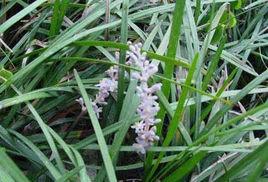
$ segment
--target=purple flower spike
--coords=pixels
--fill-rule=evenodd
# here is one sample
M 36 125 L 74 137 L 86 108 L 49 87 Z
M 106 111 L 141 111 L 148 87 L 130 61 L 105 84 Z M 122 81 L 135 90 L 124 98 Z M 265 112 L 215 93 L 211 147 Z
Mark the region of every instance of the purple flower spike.
M 159 83 L 155 84 L 150 87 L 148 86 L 148 82 L 151 77 L 158 71 L 158 66 L 146 58 L 146 53 L 141 51 L 142 45 L 141 43 L 135 44 L 128 42 L 129 47 L 129 51 L 127 51 L 127 56 L 128 60 L 126 64 L 137 68 L 141 71 L 131 71 L 130 75 L 131 79 L 138 79 L 138 85 L 136 89 L 136 92 L 140 99 L 140 103 L 137 109 L 137 113 L 140 117 L 141 121 L 136 123 L 130 127 L 134 129 L 137 136 L 133 145 L 140 153 L 145 154 L 148 149 L 152 146 L 155 141 L 159 140 L 159 138 L 156 134 L 156 124 L 162 121 L 156 118 L 157 113 L 160 108 L 157 99 L 156 92 L 160 90 L 162 85 Z M 95 98 L 93 102 L 93 108 L 99 119 L 100 114 L 102 111 L 102 106 L 107 104 L 106 100 L 112 92 L 117 92 L 118 86 L 118 66 L 112 66 L 106 73 L 108 77 L 103 79 L 96 85 L 99 89 L 99 91 Z M 116 51 L 115 56 L 116 60 L 119 60 L 119 53 Z M 83 100 L 79 99 L 78 101 L 83 109 Z
M 129 43 L 129 51 L 127 53 L 129 59 L 127 64 L 134 66 L 140 69 L 140 72 L 136 71 L 131 71 L 131 78 L 139 80 L 139 84 L 137 87 L 137 93 L 140 99 L 140 103 L 137 109 L 137 112 L 141 119 L 141 121 L 134 124 L 132 127 L 137 135 L 136 139 L 136 143 L 132 145 L 141 153 L 145 154 L 147 149 L 152 146 L 155 141 L 159 140 L 159 138 L 156 134 L 156 129 L 155 124 L 160 122 L 160 120 L 155 118 L 160 108 L 157 102 L 158 97 L 154 94 L 161 89 L 161 84 L 159 83 L 149 87 L 147 83 L 150 77 L 158 71 L 158 67 L 153 63 L 149 61 L 146 57 L 146 53 L 142 53 L 141 50 L 142 44 L 138 43 L 139 44 L 133 44 Z

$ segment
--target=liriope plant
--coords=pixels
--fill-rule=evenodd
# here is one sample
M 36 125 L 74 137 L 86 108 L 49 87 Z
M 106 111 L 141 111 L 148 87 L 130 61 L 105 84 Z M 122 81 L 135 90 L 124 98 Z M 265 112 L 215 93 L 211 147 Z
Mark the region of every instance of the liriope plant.
M 2 1 L 0 13 L 0 40 L 1 44 L 0 75 L 0 181 L 142 181 L 265 181 L 267 177 L 267 114 L 268 110 L 267 97 L 267 16 L 268 8 L 264 0 L 249 1 L 245 0 L 209 1 L 205 0 L 149 1 L 125 0 L 100 0 L 78 1 L 63 0 L 47 1 L 43 0 L 21 1 Z

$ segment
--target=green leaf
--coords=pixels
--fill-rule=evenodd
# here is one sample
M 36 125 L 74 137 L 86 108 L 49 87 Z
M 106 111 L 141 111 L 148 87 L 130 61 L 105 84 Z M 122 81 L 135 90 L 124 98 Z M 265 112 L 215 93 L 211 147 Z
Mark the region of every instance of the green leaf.
M 121 110 L 119 118 L 119 121 L 126 121 L 124 122 L 123 122 L 118 130 L 115 134 L 114 140 L 112 144 L 112 146 L 110 150 L 111 157 L 114 165 L 116 165 L 118 159 L 118 155 L 120 150 L 120 148 L 131 125 L 135 119 L 134 115 L 135 115 L 139 102 L 138 96 L 135 94 L 136 90 L 137 82 L 136 80 L 132 80 L 129 85 L 123 104 L 122 110 Z M 105 176 L 103 170 L 104 169 L 101 169 L 97 177 L 97 181 L 101 181 L 103 180 Z
M 66 173 L 60 178 L 55 181 L 58 182 L 64 182 L 70 180 L 71 176 L 72 177 L 77 173 L 83 168 L 85 167 L 81 166 L 79 167 L 77 167 Z
M 257 77 L 253 80 L 247 85 L 235 96 L 230 100 L 233 104 L 231 105 L 226 105 L 222 107 L 222 109 L 217 112 L 208 122 L 208 123 L 205 128 L 203 132 L 204 133 L 210 130 L 223 115 L 234 106 L 232 105 L 236 103 L 239 101 L 244 97 L 252 90 L 257 86 L 263 82 L 264 81 L 268 79 L 268 70 L 264 71 L 259 77 Z
M 18 167 L 6 153 L 4 149 L 2 148 L 0 148 L 0 165 L 8 174 L 9 175 L 16 181 L 25 182 L 30 182 L 20 169 Z
M 230 11 L 225 11 L 222 16 L 220 20 L 220 26 L 221 24 L 224 28 L 228 29 L 229 28 L 233 28 L 236 24 L 237 20 L 236 22 L 236 18 L 234 14 Z
M 53 6 L 54 6 L 53 11 L 53 15 L 51 20 L 49 36 L 51 38 L 56 35 L 59 34 L 63 20 L 69 4 L 69 0 L 55 0 Z
M 81 182 L 82 181 L 89 182 L 91 181 L 87 174 L 87 171 L 83 160 L 81 156 L 77 150 L 70 146 L 66 144 L 62 138 L 53 130 L 49 127 L 48 128 L 48 129 L 51 134 L 55 139 L 61 146 L 62 148 L 65 152 L 76 168 L 80 168 L 78 169 L 80 170 L 76 169 L 71 170 L 74 172 L 68 172 L 64 174 L 61 178 L 65 179 L 64 176 L 69 177 L 70 177 L 69 173 L 71 173 L 72 175 L 79 171 L 80 175 Z
M 0 34 L 4 33 L 4 32 L 14 24 L 20 20 L 28 14 L 34 10 L 39 6 L 46 2 L 48 0 L 37 0 L 35 1 L 25 8 L 24 9 L 17 13 L 2 24 L 0 26 Z
M 94 41 L 86 40 L 84 41 L 78 41 L 74 42 L 74 45 L 85 46 L 101 46 L 106 47 L 117 48 L 123 50 L 128 50 L 128 46 L 125 44 L 118 43 L 109 41 Z M 191 67 L 190 66 L 188 62 L 189 61 L 184 59 L 171 58 L 154 53 L 150 51 L 144 51 L 146 52 L 148 57 L 152 59 L 155 59 L 161 61 L 165 63 L 168 63 L 180 66 L 187 68 Z
M 172 140 L 177 129 L 178 124 L 182 121 L 183 116 L 185 108 L 184 106 L 188 95 L 189 89 L 190 88 L 184 87 L 182 90 L 182 92 L 179 99 L 178 104 L 173 117 L 169 124 L 166 137 L 163 142 L 162 146 L 168 146 Z M 192 79 L 196 70 L 196 65 L 199 57 L 198 54 L 196 54 L 192 62 L 192 64 L 185 82 L 185 85 L 191 86 Z M 146 179 L 148 181 L 153 175 L 161 161 L 164 156 L 164 152 L 161 152 L 158 157 L 156 164 L 154 164 L 152 169 L 148 175 Z
M 249 154 L 235 165 L 230 168 L 218 181 L 223 182 L 230 180 L 235 178 L 236 174 L 237 174 L 245 169 L 249 165 L 254 161 L 258 161 L 258 166 L 257 164 L 256 168 L 251 169 L 252 171 L 252 172 L 247 180 L 247 181 L 251 182 L 256 181 L 262 171 L 263 167 L 264 168 L 268 161 L 268 157 L 266 154 L 268 150 L 268 141 L 266 141 L 253 152 Z
M 83 166 L 84 167 L 80 170 L 79 174 L 80 172 L 80 178 L 81 182 L 91 182 L 91 180 L 88 175 L 87 172 L 87 168 L 86 170 L 85 164 L 82 157 L 77 150 L 72 147 L 70 147 L 72 150 L 75 156 L 77 161 L 77 165 L 79 166 Z
M 245 0 L 236 0 L 238 1 L 231 2 L 231 7 L 236 10 L 242 9 L 241 8 L 244 3 L 245 5 Z
M 11 78 L 13 76 L 12 72 L 9 71 L 2 67 L 0 70 L 0 81 L 3 81 L 4 82 Z
M 62 174 L 65 170 L 63 162 L 61 159 L 61 156 L 60 156 L 55 143 L 50 133 L 47 128 L 48 127 L 44 122 L 41 117 L 33 106 L 33 105 L 28 102 L 26 102 L 27 105 L 29 109 L 35 118 L 37 122 L 42 130 L 45 136 L 53 154 L 55 158 L 57 164 Z M 17 94 L 21 95 L 21 92 L 13 86 L 12 87 L 17 93 Z
M 207 73 L 204 78 L 202 84 L 202 89 L 204 92 L 207 88 L 216 69 L 218 65 L 218 63 L 220 59 L 221 54 L 224 48 L 225 43 L 226 39 L 227 38 L 223 37 L 222 36 L 221 41 L 218 48 L 216 52 L 213 56 L 210 63 L 208 68 Z
M 125 85 L 125 71 L 124 67 L 119 67 L 118 76 L 118 84 L 117 103 L 117 119 L 119 115 L 119 114 L 121 110 L 124 97 Z M 124 0 L 123 3 L 122 8 L 122 12 L 121 31 L 121 43 L 126 44 L 128 39 L 128 18 L 129 4 L 129 0 Z M 121 50 L 120 52 L 119 61 L 120 64 L 125 64 L 126 60 L 126 52 L 125 50 Z
M 205 152 L 201 151 L 203 152 L 198 152 L 193 154 L 193 155 L 187 162 L 182 165 L 168 176 L 164 178 L 163 182 L 168 182 L 179 181 L 195 167 L 198 162 L 206 156 L 207 152 Z
M 110 154 L 109 153 L 107 145 L 104 138 L 103 133 L 96 115 L 93 109 L 91 101 L 90 101 L 86 91 L 82 82 L 76 70 L 74 70 L 74 74 L 80 91 L 86 106 L 87 110 L 88 113 L 91 119 L 92 124 L 97 137 L 98 143 L 100 147 L 103 160 L 106 170 L 109 180 L 109 181 L 114 182 L 116 182 L 117 181 L 114 168 L 113 165 Z
M 29 140 L 25 137 L 19 133 L 11 130 L 10 133 L 11 133 L 17 137 L 20 140 L 28 146 L 39 158 L 42 162 L 44 166 L 48 169 L 51 174 L 55 179 L 59 179 L 61 176 L 60 172 L 59 171 L 46 156 L 42 153 L 40 149 L 36 146 Z
M 176 57 L 177 49 L 179 41 L 180 34 L 182 22 L 183 22 L 184 9 L 185 5 L 185 0 L 179 0 L 181 1 L 176 1 L 175 8 L 173 14 L 173 19 L 171 27 L 171 31 L 167 52 L 167 57 L 170 58 L 175 59 Z M 164 73 L 164 77 L 169 78 L 167 79 L 172 79 L 172 77 L 174 69 L 174 64 L 171 62 L 166 62 L 165 64 Z M 171 83 L 165 80 L 164 79 L 163 84 L 161 89 L 166 98 L 169 98 L 170 93 Z M 158 114 L 158 117 L 162 120 L 163 120 L 165 113 L 165 109 L 164 111 L 163 106 L 160 105 L 160 110 Z M 160 133 L 161 127 L 161 125 L 158 125 L 158 130 Z

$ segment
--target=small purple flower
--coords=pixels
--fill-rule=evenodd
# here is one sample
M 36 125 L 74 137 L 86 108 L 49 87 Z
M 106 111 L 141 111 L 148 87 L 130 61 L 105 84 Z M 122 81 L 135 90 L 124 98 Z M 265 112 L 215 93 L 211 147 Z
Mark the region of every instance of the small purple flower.
M 81 97 L 78 99 L 75 100 L 80 104 L 81 108 L 82 111 L 86 111 L 86 107 L 84 101 L 82 97 Z
M 118 66 L 113 66 L 105 72 L 110 77 L 102 79 L 96 86 L 100 89 L 99 90 L 98 95 L 97 93 L 95 99 L 93 102 L 93 108 L 98 118 L 99 118 L 100 114 L 102 111 L 102 105 L 106 105 L 107 104 L 106 100 L 109 96 L 111 92 L 117 92 L 118 82 Z

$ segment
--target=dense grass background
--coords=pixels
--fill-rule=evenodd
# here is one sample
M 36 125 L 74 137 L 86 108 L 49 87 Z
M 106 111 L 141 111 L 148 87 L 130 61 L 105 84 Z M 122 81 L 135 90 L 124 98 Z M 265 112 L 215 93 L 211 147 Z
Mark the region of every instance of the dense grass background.
M 268 103 L 267 98 L 268 86 L 268 0 L 191 0 L 163 1 L 154 3 L 144 0 L 72 0 L 2 0 L 0 14 L 0 40 L 1 44 L 0 61 L 0 181 L 6 182 L 51 181 L 157 181 L 268 181 Z M 163 82 L 162 90 L 157 93 L 161 107 L 157 117 L 163 121 L 156 126 L 160 140 L 144 155 L 138 154 L 132 146 L 136 133 L 129 127 L 139 120 L 136 110 L 138 102 L 136 92 L 136 82 L 124 78 L 124 72 L 135 68 L 124 65 L 128 41 L 141 42 L 149 58 L 159 65 L 159 71 L 150 82 Z M 104 72 L 112 65 L 120 65 L 118 92 L 110 97 L 101 117 L 98 120 L 92 108 L 91 100 L 97 92 L 96 84 L 105 76 Z M 82 96 L 88 110 L 82 111 L 80 106 L 75 100 Z M 115 51 L 120 51 L 119 64 L 115 59 Z

